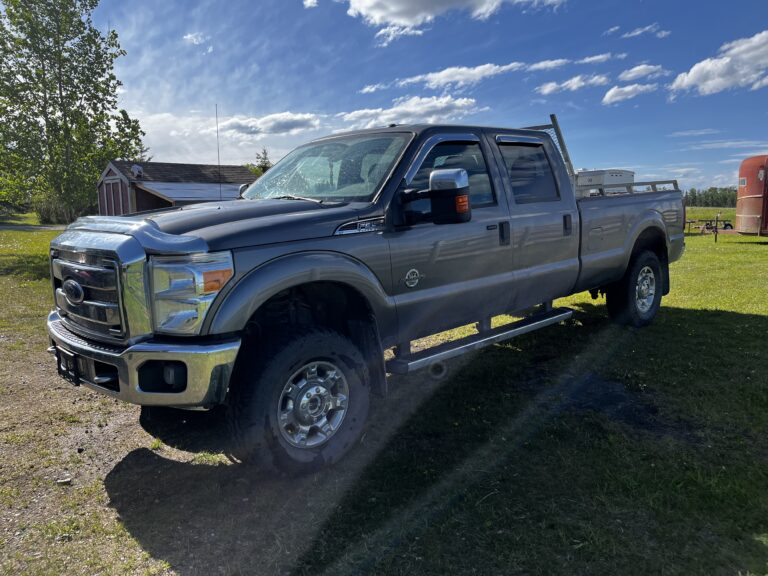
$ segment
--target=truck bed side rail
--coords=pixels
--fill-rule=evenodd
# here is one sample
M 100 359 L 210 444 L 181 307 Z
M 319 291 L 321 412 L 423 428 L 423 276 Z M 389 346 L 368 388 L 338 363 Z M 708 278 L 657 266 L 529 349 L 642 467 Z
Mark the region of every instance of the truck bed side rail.
M 578 198 L 583 198 L 597 196 L 607 196 L 631 194 L 636 194 L 667 191 L 680 191 L 677 180 L 660 180 L 656 181 L 636 182 L 619 183 L 578 185 L 576 190 Z

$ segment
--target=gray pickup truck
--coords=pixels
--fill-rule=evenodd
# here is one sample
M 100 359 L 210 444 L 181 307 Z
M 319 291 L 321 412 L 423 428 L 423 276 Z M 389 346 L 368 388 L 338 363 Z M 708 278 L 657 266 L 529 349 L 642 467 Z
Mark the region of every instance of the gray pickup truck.
M 681 257 L 684 249 L 684 207 L 676 181 L 633 184 L 583 194 L 575 188 L 565 146 L 545 130 L 429 125 L 400 125 L 334 135 L 314 141 L 291 152 L 243 192 L 240 200 L 200 204 L 124 217 L 82 217 L 52 242 L 50 252 L 55 307 L 46 323 L 60 376 L 72 382 L 138 405 L 202 409 L 226 405 L 234 457 L 291 473 L 305 473 L 336 461 L 355 445 L 363 430 L 372 398 L 386 396 L 387 373 L 405 373 L 570 318 L 571 310 L 553 307 L 552 300 L 583 291 L 605 294 L 611 319 L 640 327 L 652 321 L 669 286 L 669 263 Z M 414 353 L 412 340 L 475 322 L 478 334 Z M 491 317 L 504 314 L 523 318 L 492 329 Z

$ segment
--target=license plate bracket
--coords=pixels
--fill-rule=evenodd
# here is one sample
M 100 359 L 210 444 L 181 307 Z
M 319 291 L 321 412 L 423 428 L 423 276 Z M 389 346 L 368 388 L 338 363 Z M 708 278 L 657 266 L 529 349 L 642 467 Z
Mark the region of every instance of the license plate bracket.
M 79 363 L 79 357 L 75 354 L 56 346 L 56 351 L 57 369 L 59 376 L 76 386 L 79 386 L 81 382 L 81 377 Z

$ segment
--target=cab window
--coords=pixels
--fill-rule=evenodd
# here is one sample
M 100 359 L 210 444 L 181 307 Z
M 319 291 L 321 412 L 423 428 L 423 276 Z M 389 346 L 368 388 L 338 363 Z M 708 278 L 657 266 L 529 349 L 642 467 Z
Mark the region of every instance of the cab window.
M 559 193 L 550 164 L 544 149 L 541 145 L 511 144 L 500 144 L 499 148 L 504 162 L 512 192 L 516 204 L 559 201 Z
M 455 168 L 463 168 L 468 173 L 470 198 L 472 209 L 495 204 L 496 202 L 487 167 L 482 151 L 478 143 L 466 143 L 446 142 L 435 145 L 424 160 L 421 166 L 411 182 L 410 188 L 425 190 L 429 188 L 429 176 L 433 170 Z M 428 200 L 418 200 L 409 206 L 410 211 L 425 214 L 429 212 L 430 204 Z

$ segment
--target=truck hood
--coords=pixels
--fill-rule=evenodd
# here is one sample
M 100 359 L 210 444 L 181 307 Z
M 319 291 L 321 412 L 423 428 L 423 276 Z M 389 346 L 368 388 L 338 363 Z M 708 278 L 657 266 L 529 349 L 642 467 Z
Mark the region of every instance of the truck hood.
M 296 200 L 236 200 L 188 205 L 183 207 L 122 217 L 107 217 L 95 216 L 82 218 L 69 227 L 74 229 L 115 232 L 134 236 L 149 253 L 199 251 L 203 246 L 212 251 L 332 236 L 340 225 L 357 219 L 360 211 L 370 207 L 370 203 L 341 203 L 321 204 L 310 201 Z

